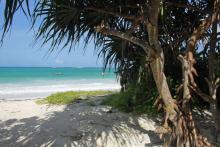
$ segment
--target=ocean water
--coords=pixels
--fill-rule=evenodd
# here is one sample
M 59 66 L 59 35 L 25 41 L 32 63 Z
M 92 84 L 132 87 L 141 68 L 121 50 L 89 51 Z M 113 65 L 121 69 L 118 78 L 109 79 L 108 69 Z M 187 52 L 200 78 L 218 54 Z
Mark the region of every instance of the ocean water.
M 42 98 L 56 92 L 68 91 L 87 90 L 119 90 L 120 86 L 117 80 L 116 76 L 113 71 L 108 71 L 108 70 L 104 73 L 102 72 L 102 68 L 26 68 L 4 67 L 0 67 L 0 99 L 14 100 L 15 99 L 27 99 Z

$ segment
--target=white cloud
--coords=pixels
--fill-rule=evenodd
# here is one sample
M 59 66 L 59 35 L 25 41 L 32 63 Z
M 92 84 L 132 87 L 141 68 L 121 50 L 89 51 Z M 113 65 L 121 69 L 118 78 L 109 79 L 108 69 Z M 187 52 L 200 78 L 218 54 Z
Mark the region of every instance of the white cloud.
M 54 62 L 58 64 L 63 64 L 65 62 L 63 60 L 59 59 L 58 59 Z

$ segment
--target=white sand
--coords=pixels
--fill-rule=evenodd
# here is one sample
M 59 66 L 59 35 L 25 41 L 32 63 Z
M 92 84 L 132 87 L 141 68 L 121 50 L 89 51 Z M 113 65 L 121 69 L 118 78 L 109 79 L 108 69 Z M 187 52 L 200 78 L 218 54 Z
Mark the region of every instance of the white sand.
M 89 100 L 66 106 L 67 105 L 58 106 L 40 105 L 36 104 L 34 100 L 14 101 L 0 101 L 0 147 L 23 147 L 21 146 L 30 147 L 48 146 L 59 147 L 67 147 L 71 146 L 78 147 L 143 147 L 161 146 L 161 141 L 156 134 L 153 132 L 155 128 L 155 122 L 145 116 L 138 117 L 122 113 L 114 110 L 111 114 L 109 111 L 111 108 L 107 106 L 100 105 L 101 97 L 94 97 Z

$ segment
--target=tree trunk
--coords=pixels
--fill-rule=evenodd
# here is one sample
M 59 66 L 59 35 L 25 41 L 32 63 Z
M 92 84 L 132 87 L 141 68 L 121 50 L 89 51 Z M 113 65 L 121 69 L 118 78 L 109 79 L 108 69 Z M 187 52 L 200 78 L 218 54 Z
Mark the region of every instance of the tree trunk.
M 170 90 L 168 86 L 167 80 L 163 70 L 163 62 L 161 58 L 162 57 L 159 57 L 151 61 L 150 66 L 153 74 L 154 80 L 155 80 L 158 91 L 162 98 L 166 108 L 165 108 L 168 114 L 169 114 L 169 118 L 172 122 L 176 123 L 176 118 L 175 104 L 171 94 Z
M 218 143 L 220 143 L 220 111 L 218 107 L 217 102 L 215 103 L 210 104 L 210 108 L 214 122 L 215 126 L 215 132 L 214 135 L 215 133 L 215 138 Z
M 182 113 L 172 97 L 167 81 L 166 77 L 164 73 L 164 54 L 162 49 L 159 43 L 158 36 L 158 17 L 160 4 L 160 0 L 154 0 L 150 1 L 151 6 L 148 9 L 149 19 L 146 23 L 149 39 L 148 38 L 149 43 L 153 50 L 151 50 L 149 55 L 150 59 L 150 65 L 153 75 L 158 91 L 162 98 L 165 106 L 165 110 L 166 114 L 164 126 L 165 125 L 166 128 L 168 126 L 167 119 L 171 121 L 172 123 L 172 135 L 170 136 L 170 140 L 166 140 L 165 143 L 166 146 L 170 146 L 169 142 L 170 143 L 175 146 L 182 147 L 189 146 L 191 145 L 189 141 L 190 139 L 189 140 L 190 134 L 189 136 L 190 131 L 189 130 L 188 132 L 186 115 Z
M 206 79 L 209 87 L 209 93 L 211 97 L 213 100 L 213 102 L 210 102 L 210 108 L 214 122 L 215 126 L 215 135 L 216 141 L 220 143 L 220 111 L 218 107 L 217 98 L 217 91 L 218 85 L 219 83 L 217 77 L 218 79 L 216 72 L 218 67 L 219 67 L 218 63 L 217 54 L 215 50 L 216 49 L 217 37 L 217 31 L 218 33 L 217 25 L 218 25 L 217 21 L 215 21 L 212 26 L 212 32 L 210 42 L 210 49 L 208 59 L 209 75 L 209 79 L 210 80 Z
M 192 115 L 191 108 L 189 103 L 191 98 L 189 86 L 190 84 L 196 87 L 196 83 L 194 81 L 193 74 L 196 74 L 196 71 L 193 66 L 195 62 L 193 55 L 196 43 L 199 38 L 209 27 L 212 23 L 213 19 L 217 17 L 216 13 L 212 16 L 208 18 L 198 27 L 198 30 L 195 30 L 190 38 L 187 43 L 187 49 L 185 58 L 182 58 L 183 72 L 183 88 L 184 86 L 183 100 L 179 106 L 175 103 L 172 97 L 170 90 L 168 86 L 166 77 L 164 73 L 164 54 L 162 49 L 159 43 L 158 36 L 158 17 L 160 5 L 160 0 L 149 0 L 150 5 L 148 9 L 148 20 L 145 22 L 148 34 L 148 41 L 152 49 L 149 54 L 150 60 L 150 65 L 157 88 L 162 98 L 165 105 L 166 117 L 171 121 L 173 125 L 172 132 L 172 142 L 174 146 L 182 147 L 191 146 L 209 146 L 210 144 L 200 135 L 199 135 L 197 130 L 196 130 Z M 165 123 L 167 126 L 166 118 Z
M 165 105 L 166 112 L 169 119 L 171 121 L 175 124 L 176 122 L 176 117 L 175 104 L 173 99 L 169 88 L 168 85 L 166 77 L 164 73 L 164 54 L 162 49 L 159 43 L 158 36 L 158 17 L 160 9 L 160 0 L 152 0 L 150 1 L 150 5 L 147 9 L 148 15 L 149 16 L 148 20 L 146 20 L 145 24 L 147 28 L 148 36 L 148 41 L 152 49 L 151 50 L 148 55 L 150 59 L 150 65 L 153 75 L 158 91 L 162 98 Z

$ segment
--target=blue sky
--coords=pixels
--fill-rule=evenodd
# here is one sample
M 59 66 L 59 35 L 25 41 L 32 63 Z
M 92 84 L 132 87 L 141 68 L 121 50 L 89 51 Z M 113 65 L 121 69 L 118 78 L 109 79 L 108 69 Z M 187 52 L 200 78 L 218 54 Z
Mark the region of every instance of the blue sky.
M 42 47 L 40 47 L 40 42 L 34 44 L 34 34 L 32 30 L 30 30 L 30 26 L 28 22 L 22 12 L 18 12 L 15 16 L 13 23 L 12 29 L 7 35 L 2 46 L 0 48 L 0 67 L 4 66 L 9 67 L 102 67 L 102 59 L 97 60 L 97 53 L 94 52 L 94 45 L 92 41 L 86 48 L 85 53 L 83 49 L 84 46 L 82 41 L 78 44 L 72 52 L 68 53 L 68 49 L 64 50 L 60 54 L 58 50 L 53 52 L 52 54 L 48 55 L 49 44 Z M 0 9 L 0 26 L 2 29 L 3 15 L 3 10 L 1 2 Z M 3 33 L 1 28 L 0 33 Z

